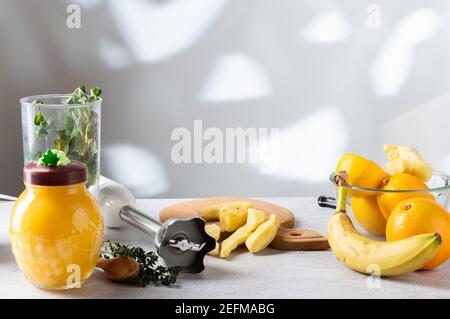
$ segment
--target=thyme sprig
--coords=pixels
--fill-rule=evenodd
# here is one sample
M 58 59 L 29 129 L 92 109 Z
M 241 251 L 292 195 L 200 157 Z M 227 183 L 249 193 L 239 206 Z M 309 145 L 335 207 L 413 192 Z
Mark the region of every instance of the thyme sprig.
M 108 240 L 109 241 L 105 241 L 100 254 L 100 258 L 110 259 L 122 257 L 126 258 L 129 257 L 134 259 L 140 264 L 140 270 L 138 276 L 132 280 L 133 284 L 143 287 L 151 283 L 160 283 L 164 285 L 170 285 L 176 282 L 178 273 L 175 269 L 162 266 L 158 263 L 159 257 L 156 253 L 151 251 L 149 252 L 144 251 L 141 247 L 132 247 L 118 243 L 114 243 Z
M 101 89 L 97 87 L 94 87 L 90 89 L 90 93 L 88 93 L 85 85 L 80 85 L 77 89 L 68 96 L 63 102 L 65 104 L 85 104 L 92 103 L 99 100 L 102 93 Z

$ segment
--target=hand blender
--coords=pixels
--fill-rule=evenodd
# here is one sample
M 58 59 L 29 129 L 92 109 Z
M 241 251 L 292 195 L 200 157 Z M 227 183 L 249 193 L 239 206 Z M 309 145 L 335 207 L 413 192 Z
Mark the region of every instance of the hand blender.
M 99 201 L 106 226 L 113 228 L 121 227 L 124 222 L 133 226 L 147 234 L 155 237 L 155 244 L 159 255 L 164 261 L 166 266 L 175 268 L 179 271 L 193 273 L 198 273 L 204 270 L 204 266 L 203 259 L 208 252 L 214 249 L 216 245 L 216 241 L 205 232 L 205 221 L 199 218 L 180 219 L 170 220 L 162 224 L 158 221 L 146 215 L 142 212 L 135 208 L 135 199 L 131 192 L 122 185 L 101 176 L 100 184 Z

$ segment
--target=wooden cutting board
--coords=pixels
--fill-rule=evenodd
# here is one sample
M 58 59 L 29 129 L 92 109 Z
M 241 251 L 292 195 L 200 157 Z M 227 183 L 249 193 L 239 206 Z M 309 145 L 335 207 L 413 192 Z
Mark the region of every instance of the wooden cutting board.
M 321 250 L 328 249 L 329 245 L 327 239 L 319 233 L 311 230 L 299 229 L 293 229 L 294 225 L 294 216 L 292 212 L 285 208 L 268 202 L 232 196 L 226 196 L 222 197 L 214 197 L 196 200 L 181 202 L 164 208 L 160 213 L 160 221 L 164 222 L 169 219 L 178 218 L 200 217 L 199 209 L 231 201 L 242 201 L 251 202 L 256 209 L 264 211 L 269 214 L 273 213 L 278 215 L 280 219 L 280 227 L 276 237 L 270 246 L 277 249 L 284 250 Z

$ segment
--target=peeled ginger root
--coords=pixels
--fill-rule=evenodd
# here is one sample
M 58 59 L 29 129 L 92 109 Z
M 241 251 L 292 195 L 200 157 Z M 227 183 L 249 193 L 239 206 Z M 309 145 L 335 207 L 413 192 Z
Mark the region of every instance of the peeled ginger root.
M 244 243 L 249 236 L 263 223 L 269 218 L 266 213 L 262 211 L 251 208 L 249 208 L 247 214 L 247 219 L 246 224 L 237 229 L 237 230 L 226 239 L 222 242 L 220 252 L 220 257 L 225 258 L 229 256 L 231 252 Z
M 259 252 L 267 247 L 274 239 L 277 234 L 280 223 L 279 217 L 275 214 L 271 214 L 268 220 L 262 224 L 246 239 L 245 244 L 250 252 L 255 253 Z
M 389 162 L 385 165 L 387 169 L 390 174 L 403 173 L 407 173 L 416 177 L 426 182 L 430 180 L 432 176 L 432 169 L 429 163 L 419 154 L 417 150 L 411 147 L 406 146 L 392 145 L 386 144 L 388 145 L 384 145 L 384 150 L 387 154 L 387 158 Z
M 249 203 L 238 201 L 229 201 L 231 202 L 227 202 L 214 205 L 200 209 L 199 208 L 200 217 L 206 221 L 214 221 L 219 220 L 219 214 L 220 210 L 224 205 L 233 206 L 246 206 L 251 203 Z
M 221 230 L 220 226 L 214 223 L 207 223 L 205 226 L 205 230 L 207 234 L 216 240 L 216 246 L 213 250 L 208 253 L 209 255 L 218 256 L 220 251 L 220 245 L 218 241 L 220 237 Z
M 222 229 L 228 232 L 232 232 L 234 231 L 246 223 L 247 218 L 248 208 L 251 208 L 253 205 L 247 202 L 239 202 L 235 203 L 231 203 L 225 204 L 220 208 L 219 213 L 219 218 Z

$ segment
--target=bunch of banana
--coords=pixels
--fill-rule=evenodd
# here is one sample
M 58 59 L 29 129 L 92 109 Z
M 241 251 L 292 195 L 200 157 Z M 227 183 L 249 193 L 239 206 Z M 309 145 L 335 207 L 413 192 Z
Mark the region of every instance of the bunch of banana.
M 342 186 L 338 186 L 338 200 L 336 208 L 336 213 L 332 216 L 327 225 L 328 239 L 330 246 L 339 260 L 351 268 L 359 272 L 369 274 L 373 274 L 374 270 L 377 270 L 381 276 L 392 276 L 405 274 L 420 269 L 433 258 L 441 244 L 441 238 L 438 233 L 423 234 L 393 242 L 382 242 L 372 240 L 361 235 L 355 228 L 346 212 L 346 188 Z

